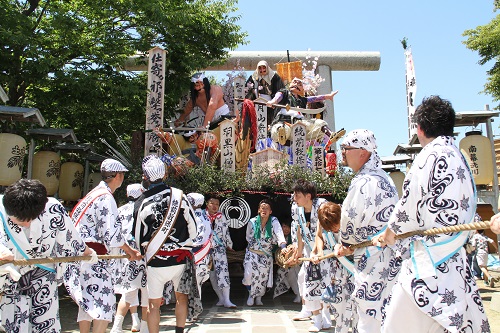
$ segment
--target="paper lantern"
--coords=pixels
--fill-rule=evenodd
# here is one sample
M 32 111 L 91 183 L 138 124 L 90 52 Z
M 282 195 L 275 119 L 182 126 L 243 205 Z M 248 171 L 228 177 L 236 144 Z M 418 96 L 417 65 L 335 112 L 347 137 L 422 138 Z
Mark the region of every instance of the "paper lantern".
M 33 169 L 32 178 L 37 179 L 46 187 L 48 196 L 53 196 L 57 191 L 59 186 L 60 168 L 60 157 L 58 153 L 51 151 L 40 151 L 35 153 L 33 159 Z
M 491 141 L 486 137 L 481 135 L 481 131 L 472 131 L 466 133 L 464 138 L 460 142 L 459 146 L 464 156 L 468 157 L 469 166 L 471 170 L 474 180 L 477 185 L 489 185 L 493 180 L 493 175 L 494 171 L 493 164 L 493 159 L 491 151 Z
M 393 181 L 397 190 L 399 198 L 401 198 L 403 193 L 402 190 L 403 182 L 404 184 L 405 175 L 404 173 L 398 170 L 397 171 L 393 171 L 389 173 L 389 175 Z
M 81 198 L 83 181 L 84 171 L 84 167 L 80 163 L 72 162 L 67 162 L 63 164 L 62 163 L 61 168 L 60 181 L 58 194 L 60 198 L 66 201 L 76 201 Z
M 337 170 L 337 156 L 335 152 L 336 151 L 330 151 L 328 152 L 327 152 L 325 157 L 326 165 L 326 173 L 330 176 L 336 175 L 335 174 Z
M 0 185 L 5 186 L 9 186 L 21 178 L 22 174 L 24 158 L 26 151 L 26 142 L 23 137 L 15 134 L 5 133 L 0 133 Z
M 88 177 L 88 191 L 90 192 L 93 188 L 97 187 L 102 180 L 102 177 L 100 172 L 94 172 L 96 173 L 91 173 Z
M 301 79 L 303 78 L 302 67 L 302 62 L 300 61 L 295 61 L 293 62 L 281 63 L 277 63 L 276 66 L 276 70 L 278 74 L 282 79 L 285 84 L 292 81 L 295 77 Z

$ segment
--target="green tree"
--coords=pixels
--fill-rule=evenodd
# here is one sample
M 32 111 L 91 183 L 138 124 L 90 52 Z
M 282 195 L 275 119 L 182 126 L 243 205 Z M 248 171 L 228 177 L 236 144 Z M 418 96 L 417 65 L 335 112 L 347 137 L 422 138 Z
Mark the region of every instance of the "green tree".
M 493 62 L 493 66 L 487 71 L 488 77 L 487 82 L 484 86 L 484 92 L 491 95 L 495 101 L 500 101 L 500 15 L 497 15 L 491 22 L 485 25 L 476 27 L 477 28 L 467 30 L 462 34 L 468 38 L 464 42 L 467 48 L 478 52 L 480 57 L 479 64 L 484 65 L 491 61 Z M 494 9 L 495 11 L 500 8 L 500 0 L 494 0 Z
M 233 15 L 237 1 L 230 0 L 59 0 L 0 0 L 0 83 L 5 89 L 10 99 L 8 104 L 14 106 L 37 107 L 41 111 L 49 126 L 59 128 L 73 128 L 80 141 L 97 144 L 100 137 L 112 142 L 116 138 L 109 125 L 113 126 L 117 133 L 126 139 L 132 131 L 144 128 L 146 97 L 146 74 L 124 71 L 122 65 L 126 59 L 138 53 L 144 55 L 154 46 L 160 46 L 168 52 L 166 59 L 166 117 L 171 114 L 180 96 L 189 87 L 189 76 L 194 71 L 222 61 L 230 50 L 245 42 L 246 33 L 241 32 L 237 22 L 239 17 Z

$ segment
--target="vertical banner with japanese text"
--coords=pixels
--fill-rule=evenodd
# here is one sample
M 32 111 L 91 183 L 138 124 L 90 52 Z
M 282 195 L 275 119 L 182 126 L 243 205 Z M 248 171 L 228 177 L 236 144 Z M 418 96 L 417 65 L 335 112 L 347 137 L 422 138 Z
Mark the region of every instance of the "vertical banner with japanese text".
M 156 145 L 161 145 L 159 138 L 152 131 L 153 129 L 163 126 L 164 102 L 165 78 L 165 61 L 166 51 L 158 47 L 155 47 L 149 51 L 148 71 L 148 88 L 146 112 L 145 136 L 144 155 L 146 156 L 152 153 L 160 154 L 161 148 Z
M 235 172 L 235 154 L 236 132 L 236 127 L 235 123 L 229 120 L 225 120 L 220 123 L 220 144 L 219 146 L 221 151 L 220 155 L 221 163 L 221 169 L 227 171 Z
M 268 123 L 267 116 L 268 116 L 267 107 L 264 103 L 268 101 L 264 99 L 259 97 L 254 102 L 256 112 L 257 120 L 257 141 L 262 140 L 266 140 L 267 138 L 267 121 Z M 257 151 L 261 149 L 260 145 L 256 145 L 256 149 Z
M 243 101 L 242 101 L 245 97 L 245 93 L 244 89 L 245 85 L 245 78 L 244 78 L 240 76 L 236 76 L 234 79 L 234 108 L 233 113 L 237 116 L 242 108 Z
M 411 49 L 405 49 L 406 75 L 406 81 L 407 103 L 408 122 L 409 144 L 413 144 L 416 141 L 417 125 L 414 119 L 415 108 L 415 100 L 417 87 L 416 83 L 414 63 L 413 61 Z
M 292 160 L 294 165 L 298 165 L 303 167 L 307 167 L 306 143 L 306 126 L 303 124 L 298 122 L 293 125 L 291 129 L 292 133 L 292 142 L 291 146 L 292 152 Z
M 318 145 L 312 147 L 312 162 L 313 170 L 317 171 L 323 174 L 324 176 L 325 172 L 325 161 L 324 157 L 325 155 L 325 151 L 324 146 Z

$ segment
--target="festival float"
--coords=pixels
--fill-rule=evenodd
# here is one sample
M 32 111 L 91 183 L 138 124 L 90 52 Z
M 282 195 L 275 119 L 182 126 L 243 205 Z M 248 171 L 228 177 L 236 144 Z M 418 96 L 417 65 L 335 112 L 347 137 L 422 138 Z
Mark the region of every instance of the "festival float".
M 352 175 L 341 168 L 337 168 L 337 157 L 334 144 L 346 133 L 343 129 L 335 132 L 330 129 L 326 121 L 322 119 L 325 107 L 320 105 L 313 108 L 300 108 L 274 103 L 273 108 L 291 110 L 301 115 L 300 119 L 278 122 L 269 126 L 267 100 L 258 98 L 254 100 L 245 99 L 246 92 L 252 88 L 245 85 L 246 75 L 242 67 L 230 74 L 224 88 L 224 101 L 231 107 L 234 117 L 220 122 L 216 129 L 200 126 L 203 122 L 203 112 L 195 109 L 182 126 L 164 126 L 174 121 L 163 122 L 161 104 L 149 101 L 161 101 L 163 92 L 159 90 L 149 91 L 146 119 L 146 137 L 144 155 L 158 154 L 167 166 L 168 174 L 166 181 L 169 185 L 182 189 L 185 193 L 194 192 L 218 196 L 221 202 L 220 210 L 230 222 L 230 232 L 234 242 L 234 250 L 241 251 L 246 247 L 245 234 L 247 221 L 257 214 L 258 203 L 264 198 L 269 198 L 273 203 L 273 214 L 282 222 L 291 222 L 291 190 L 296 180 L 302 178 L 312 181 L 318 187 L 318 196 L 324 197 L 335 202 L 342 202 Z M 315 71 L 317 58 L 309 61 L 309 70 L 300 62 L 286 63 L 276 67 L 287 86 L 295 76 L 300 76 L 308 95 L 315 95 L 317 88 L 323 80 Z M 158 48 L 150 52 L 149 67 L 156 70 L 149 70 L 148 87 L 163 86 L 161 71 L 157 69 L 162 67 L 162 50 Z M 181 101 L 178 109 L 184 109 Z

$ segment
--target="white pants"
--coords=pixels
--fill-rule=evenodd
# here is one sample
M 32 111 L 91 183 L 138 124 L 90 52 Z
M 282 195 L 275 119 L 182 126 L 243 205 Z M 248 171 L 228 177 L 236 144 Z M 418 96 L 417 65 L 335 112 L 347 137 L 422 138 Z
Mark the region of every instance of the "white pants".
M 414 302 L 403 289 L 398 282 L 393 288 L 391 301 L 387 308 L 387 314 L 381 332 L 384 333 L 398 333 L 402 332 L 407 333 L 441 333 L 446 331 L 439 323 L 428 316 L 417 307 Z M 363 332 L 360 329 L 359 332 Z
M 155 267 L 147 266 L 147 288 L 150 299 L 156 299 L 164 297 L 163 296 L 164 285 L 171 280 L 176 291 L 185 268 L 185 264 L 181 264 L 179 265 L 170 266 L 162 267 Z
M 318 298 L 318 300 L 308 300 L 304 297 L 305 293 L 305 277 L 306 273 L 305 269 L 305 265 L 302 265 L 301 269 L 299 270 L 298 277 L 298 282 L 299 292 L 301 296 L 304 301 L 305 308 L 309 311 L 314 312 L 312 311 L 320 310 L 322 306 L 321 307 L 321 302 Z
M 148 305 L 148 295 L 147 288 L 140 288 L 141 292 L 141 301 L 139 304 L 139 299 L 138 295 L 139 289 L 136 289 L 132 291 L 122 294 L 121 300 L 122 300 L 129 304 L 131 307 L 140 305 L 143 307 L 147 307 Z
M 230 114 L 230 110 L 227 104 L 225 104 L 216 110 L 215 111 L 214 115 L 211 122 L 214 122 L 218 120 L 221 116 Z

